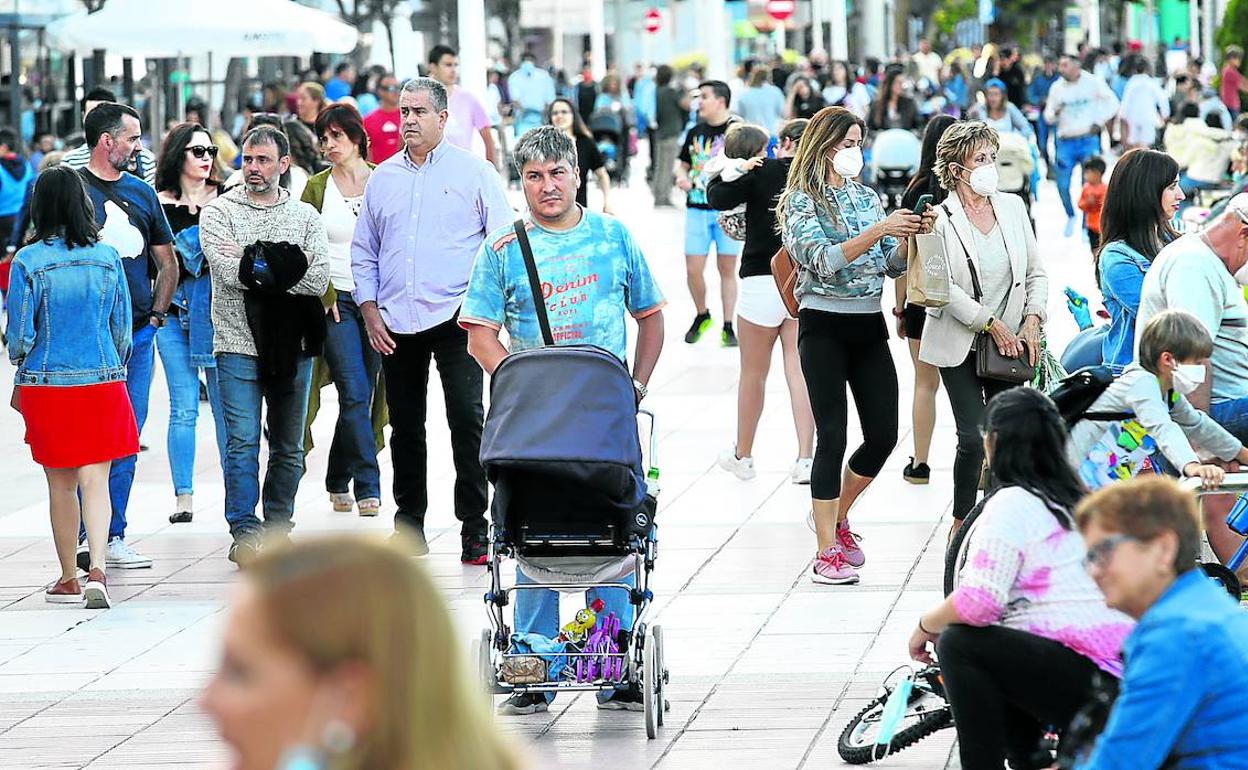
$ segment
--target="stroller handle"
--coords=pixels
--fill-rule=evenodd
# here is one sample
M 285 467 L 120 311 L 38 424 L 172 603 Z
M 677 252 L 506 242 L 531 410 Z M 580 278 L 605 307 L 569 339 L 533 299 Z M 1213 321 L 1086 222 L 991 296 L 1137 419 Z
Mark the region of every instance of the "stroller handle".
M 1221 485 L 1217 489 L 1206 490 L 1202 488 L 1200 478 L 1189 478 L 1182 480 L 1180 484 L 1184 490 L 1194 493 L 1198 498 L 1209 495 L 1224 494 L 1234 494 L 1248 491 L 1248 472 L 1241 472 L 1237 473 L 1227 473 Z
M 656 417 L 653 412 L 646 409 L 638 409 L 638 415 L 648 418 L 649 422 L 649 451 L 647 457 L 649 468 L 654 469 L 658 468 Z M 1245 479 L 1248 480 L 1248 474 L 1245 474 Z

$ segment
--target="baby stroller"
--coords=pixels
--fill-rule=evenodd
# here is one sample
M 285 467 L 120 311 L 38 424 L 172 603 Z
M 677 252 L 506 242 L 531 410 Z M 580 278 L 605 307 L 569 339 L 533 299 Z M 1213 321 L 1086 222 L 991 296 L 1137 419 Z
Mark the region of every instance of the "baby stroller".
M 553 346 L 544 325 L 549 346 L 511 354 L 500 363 L 491 380 L 491 408 L 483 430 L 481 460 L 494 489 L 489 591 L 484 598 L 491 624 L 474 643 L 474 656 L 482 686 L 492 694 L 540 694 L 567 691 L 609 692 L 630 687 L 640 689 L 647 736 L 653 739 L 664 720 L 666 682 L 661 627 L 645 622 L 652 595 L 649 585 L 658 547 L 654 519 L 659 472 L 655 464 L 655 424 L 653 413 L 641 412 L 649 421 L 649 471 L 644 474 L 634 391 L 630 373 L 613 354 L 594 346 Z M 542 590 L 576 592 L 616 588 L 626 592 L 633 616 L 629 624 L 602 612 L 601 605 L 586 609 L 556 638 L 534 639 L 535 634 L 513 634 L 505 610 L 516 592 Z M 531 581 L 505 587 L 500 574 L 504 558 L 515 558 Z M 575 417 L 551 407 L 555 404 L 573 405 Z
M 623 180 L 627 168 L 628 134 L 624 113 L 621 105 L 617 102 L 591 113 L 588 123 L 593 138 L 604 161 L 605 168 L 612 181 L 618 184 Z
M 1035 165 L 1030 144 L 1024 136 L 1014 133 L 1002 133 L 998 136 L 1000 141 L 996 163 L 999 181 L 998 186 L 1000 191 L 1013 193 L 1021 197 L 1024 201 L 1029 218 L 1031 218 L 1031 178 Z
M 921 154 L 921 142 L 915 134 L 903 129 L 889 129 L 881 132 L 874 139 L 871 158 L 872 176 L 886 213 L 900 207 L 902 197 L 913 175 L 917 172 Z

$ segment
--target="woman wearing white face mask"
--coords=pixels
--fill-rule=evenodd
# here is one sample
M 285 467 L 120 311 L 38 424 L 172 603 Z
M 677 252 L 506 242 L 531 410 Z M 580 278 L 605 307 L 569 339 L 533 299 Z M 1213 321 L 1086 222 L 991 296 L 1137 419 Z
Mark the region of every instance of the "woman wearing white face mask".
M 888 327 L 880 306 L 885 276 L 898 277 L 906 267 L 904 252 L 899 252 L 899 240 L 935 224 L 934 214 L 921 218 L 902 208 L 885 217 L 878 195 L 855 179 L 863 167 L 864 121 L 842 107 L 827 107 L 811 118 L 788 173 L 787 184 L 777 203 L 776 214 L 784 246 L 801 267 L 795 293 L 799 303 L 798 350 L 817 429 L 817 440 L 811 475 L 812 503 L 817 542 L 812 581 L 825 584 L 855 584 L 865 557 L 846 519 L 852 504 L 878 474 L 896 444 L 898 421 L 898 388 L 895 368 L 888 346 Z M 847 387 L 853 394 L 863 433 L 863 444 L 851 455 L 842 475 L 847 439 Z
M 1012 194 L 997 194 L 996 154 L 999 143 L 997 132 L 983 122 L 973 121 L 951 125 L 938 143 L 935 172 L 942 186 L 952 193 L 937 209 L 935 232 L 942 238 L 951 269 L 951 301 L 946 307 L 930 310 L 918 358 L 939 368 L 956 419 L 958 443 L 954 466 L 954 529 L 975 504 L 984 451 L 979 430 L 987 401 L 1012 385 L 977 376 L 975 344 L 978 332 L 987 332 L 986 343 L 995 345 L 1003 356 L 1017 357 L 1026 350 L 1032 364 L 1037 360 L 1048 291 L 1048 282 L 1023 200 Z
M 1197 445 L 1224 460 L 1248 463 L 1248 448 L 1204 413 L 1194 408 L 1186 398 L 1205 381 L 1204 361 L 1213 353 L 1213 341 L 1203 323 L 1193 314 L 1180 310 L 1166 310 L 1151 318 L 1144 327 L 1140 336 L 1138 361 L 1129 365 L 1087 411 L 1094 413 L 1131 413 L 1157 444 L 1158 452 L 1153 455 L 1153 462 L 1169 474 L 1201 478 L 1207 488 L 1217 487 L 1225 476 L 1220 465 L 1201 462 L 1192 445 Z M 1067 449 L 1068 458 L 1078 469 L 1110 425 L 1107 421 L 1084 420 L 1073 427 Z

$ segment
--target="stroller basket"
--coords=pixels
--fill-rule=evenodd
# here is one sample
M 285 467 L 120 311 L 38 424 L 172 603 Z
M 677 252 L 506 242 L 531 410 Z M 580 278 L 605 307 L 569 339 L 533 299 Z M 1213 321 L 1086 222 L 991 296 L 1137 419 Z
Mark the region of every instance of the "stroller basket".
M 483 431 L 481 461 L 496 490 L 492 507 L 496 545 L 516 547 L 521 555 L 602 555 L 605 550 L 622 552 L 633 544 L 634 537 L 644 538 L 653 522 L 654 504 L 646 499 L 636 403 L 631 377 L 622 362 L 609 352 L 592 346 L 560 346 L 528 350 L 506 357 L 491 380 L 491 406 Z

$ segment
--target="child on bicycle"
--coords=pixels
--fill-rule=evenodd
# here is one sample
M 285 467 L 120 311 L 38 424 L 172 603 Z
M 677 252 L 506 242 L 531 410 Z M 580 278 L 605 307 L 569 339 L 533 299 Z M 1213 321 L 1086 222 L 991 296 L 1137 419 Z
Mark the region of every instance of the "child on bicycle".
M 1167 310 L 1153 317 L 1145 326 L 1139 340 L 1136 360 L 1097 398 L 1088 411 L 1092 413 L 1129 413 L 1156 443 L 1158 450 L 1152 457 L 1153 464 L 1167 474 L 1200 478 L 1207 489 L 1220 485 L 1225 473 L 1219 464 L 1200 459 L 1197 449 L 1222 460 L 1248 463 L 1248 448 L 1208 416 L 1191 405 L 1186 396 L 1203 384 L 1205 373 L 1204 361 L 1213 353 L 1213 342 L 1206 327 L 1193 314 L 1180 310 Z M 1072 428 L 1067 446 L 1068 457 L 1077 469 L 1081 466 L 1105 434 L 1112 422 L 1085 418 Z

